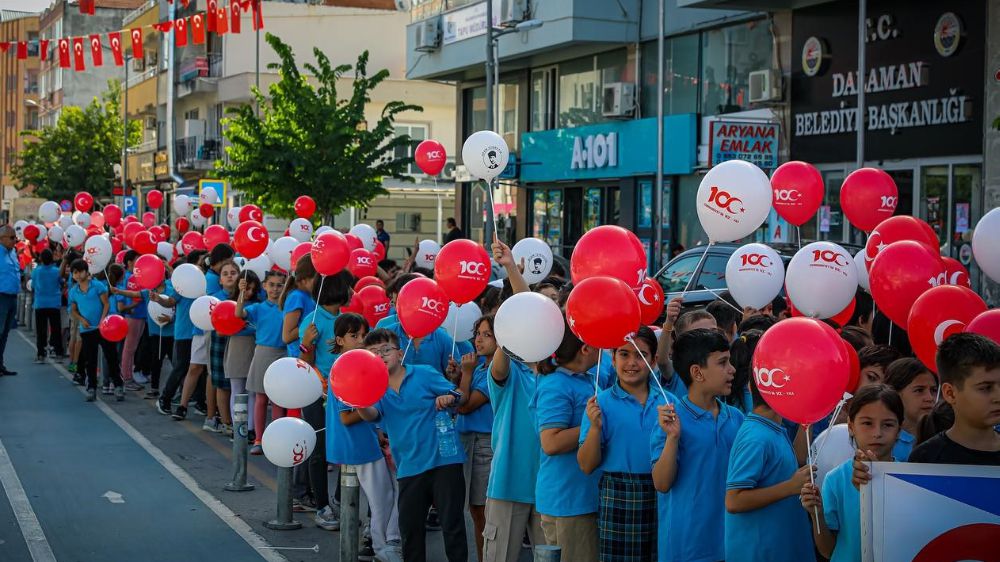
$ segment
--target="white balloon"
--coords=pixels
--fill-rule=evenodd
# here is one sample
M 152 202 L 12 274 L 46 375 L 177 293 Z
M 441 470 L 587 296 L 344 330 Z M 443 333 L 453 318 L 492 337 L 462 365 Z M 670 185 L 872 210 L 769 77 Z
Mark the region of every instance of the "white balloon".
M 302 408 L 315 402 L 323 396 L 323 387 L 320 375 L 316 369 L 309 364 L 297 358 L 289 357 L 283 357 L 273 362 L 266 370 L 263 382 L 265 393 L 271 401 L 283 408 Z
M 40 220 L 46 223 L 54 223 L 60 218 L 61 210 L 59 204 L 53 201 L 46 201 L 39 206 L 38 215 Z
M 207 284 L 205 276 L 202 270 L 195 265 L 186 263 L 180 265 L 174 269 L 171 278 L 172 283 L 177 292 L 182 296 L 186 298 L 195 299 L 205 295 Z
M 452 338 L 458 341 L 467 341 L 473 338 L 474 326 L 475 322 L 482 317 L 482 313 L 479 307 L 474 303 L 470 302 L 459 306 L 452 302 L 449 307 L 449 311 L 445 321 L 442 326 Z
M 23 232 L 25 227 L 29 224 L 27 221 L 19 220 L 14 223 L 15 234 L 19 240 L 24 240 Z
M 227 221 L 231 230 L 235 230 L 240 223 L 239 218 L 239 214 L 242 207 L 231 207 L 227 212 Z
M 512 249 L 512 255 L 516 264 L 524 260 L 524 271 L 522 275 L 527 283 L 532 284 L 538 283 L 550 273 L 553 262 L 553 257 L 551 249 L 545 242 L 537 238 L 524 238 L 516 243 Z
M 32 279 L 28 279 L 26 283 L 26 287 L 27 291 L 32 292 L 33 290 L 33 288 Z
M 829 318 L 843 311 L 855 297 L 858 286 L 858 276 L 857 267 L 850 253 L 837 244 L 822 241 L 812 243 L 804 247 L 794 255 L 788 266 L 786 274 L 786 285 L 789 297 L 795 307 L 805 316 L 822 319 Z
M 288 236 L 277 239 L 268 250 L 267 254 L 273 264 L 286 271 L 289 271 L 291 266 L 291 254 L 294 249 L 299 243 L 298 239 Z
M 110 263 L 113 257 L 112 245 L 108 239 L 101 236 L 93 236 L 85 240 L 84 249 L 84 260 L 88 265 L 88 269 L 91 274 L 95 274 L 104 270 Z M 75 225 L 71 228 L 81 228 Z
M 211 320 L 211 314 L 214 309 L 221 301 L 214 296 L 206 295 L 202 295 L 193 302 L 190 309 L 190 319 L 195 326 L 207 332 L 214 329 Z
M 170 323 L 174 317 L 174 309 L 170 308 L 164 307 L 155 301 L 149 299 L 147 306 L 147 311 L 149 316 L 155 324 L 162 327 Z M 168 316 L 169 318 L 165 323 L 160 320 L 161 316 Z
M 183 244 L 180 239 L 175 243 L 174 247 L 178 256 L 186 255 L 185 254 Z
M 731 256 L 727 264 L 725 275 L 727 287 L 733 297 L 740 306 L 761 309 L 771 302 L 780 293 L 785 277 L 784 266 L 780 256 L 775 250 L 763 244 L 751 243 L 738 248 Z
M 216 205 L 220 202 L 218 192 L 212 187 L 209 186 L 202 189 L 199 194 L 199 205 L 206 204 Z
M 48 236 L 49 240 L 53 242 L 60 243 L 63 241 L 64 232 L 63 228 L 56 224 L 49 229 Z
M 870 293 L 870 287 L 869 274 L 866 263 L 867 256 L 865 248 L 862 248 L 854 257 L 854 259 L 858 275 L 859 286 L 866 291 Z
M 428 239 L 420 241 L 418 246 L 417 255 L 414 264 L 419 267 L 433 270 L 436 256 L 441 251 L 441 247 L 437 242 Z
M 200 228 L 206 225 L 208 219 L 200 213 L 198 209 L 194 209 L 196 210 L 191 211 L 189 219 L 191 223 L 194 228 Z
M 74 211 L 72 218 L 74 223 L 86 229 L 91 225 L 91 214 L 78 211 Z
M 58 219 L 57 223 L 64 231 L 70 226 L 74 224 L 71 215 L 63 215 Z
M 1000 208 L 994 208 L 983 216 L 978 222 L 972 235 L 972 250 L 977 265 L 993 282 L 1000 282 Z
M 173 259 L 175 250 L 173 245 L 168 242 L 162 241 L 157 243 L 157 248 L 156 253 L 161 257 L 169 262 L 169 261 Z
M 467 138 L 463 146 L 462 153 L 463 162 L 470 174 L 474 177 L 490 181 L 500 174 L 507 165 L 509 157 L 509 149 L 503 138 L 493 131 L 478 131 Z
M 257 257 L 249 260 L 246 260 L 242 268 L 254 272 L 260 280 L 263 280 L 266 274 L 271 268 L 273 264 L 267 254 L 263 253 Z
M 281 417 L 268 424 L 262 435 L 262 446 L 264 454 L 271 463 L 279 467 L 288 468 L 301 464 L 308 459 L 316 444 L 316 434 L 314 428 L 302 419 L 291 417 Z
M 182 194 L 174 197 L 173 202 L 173 207 L 174 213 L 178 216 L 187 216 L 191 211 L 192 207 L 190 197 Z
M 314 239 L 319 237 L 321 234 L 332 231 L 337 232 L 333 228 L 329 226 L 324 225 L 319 227 L 314 231 L 313 235 Z
M 369 251 L 374 251 L 377 240 L 377 234 L 374 228 L 367 224 L 357 224 L 350 229 L 349 233 L 358 237 L 361 241 L 365 249 Z
M 707 234 L 711 242 L 731 242 L 748 236 L 764 223 L 772 207 L 772 190 L 769 178 L 760 168 L 748 162 L 739 160 L 730 160 L 716 165 L 704 176 L 699 187 L 696 198 L 696 208 L 700 223 Z
M 37 240 L 42 241 L 46 239 L 48 235 L 49 230 L 42 224 L 37 224 L 36 226 L 39 230 L 39 234 Z
M 70 248 L 74 248 L 84 243 L 87 238 L 86 231 L 81 226 L 74 224 L 64 230 L 64 238 L 67 244 Z
M 296 218 L 289 224 L 288 228 L 289 236 L 295 239 L 299 242 L 307 242 L 312 239 L 313 229 L 312 224 L 307 219 L 301 218 Z
M 550 299 L 538 293 L 527 292 L 516 294 L 504 301 L 497 312 L 494 323 L 494 332 L 498 345 L 517 358 L 525 362 L 533 362 L 540 361 L 551 356 L 562 342 L 565 326 L 563 315 L 558 306 Z

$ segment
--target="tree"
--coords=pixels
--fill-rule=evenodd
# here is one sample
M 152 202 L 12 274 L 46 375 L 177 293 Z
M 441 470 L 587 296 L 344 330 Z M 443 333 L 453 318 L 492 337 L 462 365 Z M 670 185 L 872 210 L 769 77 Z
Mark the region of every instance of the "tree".
M 85 107 L 68 106 L 63 108 L 56 126 L 36 131 L 26 131 L 21 134 L 33 140 L 26 142 L 12 173 L 20 188 L 35 186 L 37 196 L 54 200 L 73 197 L 78 191 L 87 191 L 96 197 L 111 195 L 114 179 L 113 164 L 120 162 L 123 149 L 124 124 L 121 109 L 121 83 L 109 80 L 108 90 Z M 129 121 L 129 144 L 136 144 L 141 137 L 140 122 Z
M 217 175 L 246 196 L 247 201 L 256 204 L 277 216 L 292 217 L 294 200 L 303 193 L 313 197 L 322 215 L 333 215 L 350 206 L 366 206 L 372 198 L 387 191 L 382 186 L 382 177 L 392 177 L 404 181 L 413 181 L 404 173 L 412 158 L 395 158 L 395 149 L 414 145 L 408 135 L 395 136 L 394 123 L 399 112 L 422 111 L 421 107 L 397 101 L 386 103 L 376 124 L 366 123 L 364 112 L 372 91 L 390 75 L 385 68 L 368 77 L 368 51 L 362 52 L 355 65 L 332 66 L 328 57 L 318 48 L 313 48 L 316 64 L 304 64 L 316 86 L 300 72 L 291 48 L 274 35 L 266 34 L 266 40 L 280 57 L 281 63 L 272 63 L 269 68 L 279 70 L 279 81 L 269 87 L 269 101 L 257 88 L 252 89 L 261 115 L 250 104 L 229 110 L 232 117 L 225 120 L 228 160 L 216 164 Z M 337 80 L 353 69 L 353 87 L 350 97 L 341 100 L 337 94 Z

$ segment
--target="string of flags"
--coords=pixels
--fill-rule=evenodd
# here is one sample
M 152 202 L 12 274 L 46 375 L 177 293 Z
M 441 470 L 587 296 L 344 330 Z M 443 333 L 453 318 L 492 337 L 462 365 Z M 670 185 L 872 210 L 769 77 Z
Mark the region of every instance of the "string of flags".
M 260 0 L 229 0 L 228 8 L 223 0 L 208 0 L 207 12 L 199 12 L 185 17 L 133 28 L 84 36 L 26 41 L 0 41 L 0 53 L 6 54 L 14 47 L 17 59 L 22 60 L 29 58 L 29 44 L 37 43 L 39 55 L 42 61 L 47 61 L 49 56 L 49 46 L 52 41 L 56 42 L 59 67 L 82 71 L 86 70 L 85 57 L 85 40 L 89 45 L 93 67 L 103 66 L 103 36 L 107 36 L 115 66 L 124 66 L 124 57 L 122 39 L 125 32 L 130 39 L 132 58 L 143 58 L 143 27 L 149 27 L 164 33 L 174 30 L 174 39 L 176 47 L 185 47 L 190 43 L 196 45 L 204 44 L 207 33 L 225 34 L 241 32 L 241 16 L 243 12 L 252 12 L 252 29 L 256 31 L 264 27 Z M 93 14 L 95 0 L 80 0 L 80 13 Z M 179 0 L 186 7 L 191 0 Z

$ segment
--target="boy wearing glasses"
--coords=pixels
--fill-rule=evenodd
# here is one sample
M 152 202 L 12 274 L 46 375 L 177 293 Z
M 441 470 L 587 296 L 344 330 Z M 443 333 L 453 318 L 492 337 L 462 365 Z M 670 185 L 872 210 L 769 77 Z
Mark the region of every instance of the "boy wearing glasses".
M 396 334 L 386 329 L 376 329 L 365 336 L 364 348 L 380 357 L 388 369 L 389 386 L 384 396 L 374 406 L 357 410 L 363 420 L 380 423 L 390 438 L 390 447 L 397 466 L 399 522 L 404 558 L 408 562 L 424 562 L 426 558 L 425 539 L 425 517 L 433 501 L 439 512 L 448 562 L 466 562 L 468 558 L 464 513 L 464 482 L 463 467 L 465 455 L 454 426 L 454 409 L 467 400 L 437 369 L 422 365 L 402 365 L 403 354 Z

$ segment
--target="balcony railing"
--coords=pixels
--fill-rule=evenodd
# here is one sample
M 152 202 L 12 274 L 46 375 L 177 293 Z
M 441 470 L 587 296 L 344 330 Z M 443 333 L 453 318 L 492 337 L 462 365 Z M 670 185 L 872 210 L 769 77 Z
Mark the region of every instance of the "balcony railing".
M 185 137 L 175 141 L 175 157 L 178 166 L 183 168 L 208 169 L 212 167 L 216 159 L 220 158 L 223 152 L 221 139 L 215 138 Z
M 139 7 L 125 15 L 123 19 L 123 26 L 127 25 L 139 17 L 145 12 L 152 7 L 156 5 L 156 0 L 149 0 Z
M 131 88 L 147 80 L 155 77 L 158 70 L 154 64 L 153 66 L 138 74 L 134 75 L 130 75 L 126 85 L 127 88 Z
M 151 152 L 157 149 L 157 139 L 151 139 L 135 145 L 129 147 L 128 152 L 137 154 L 142 153 Z

